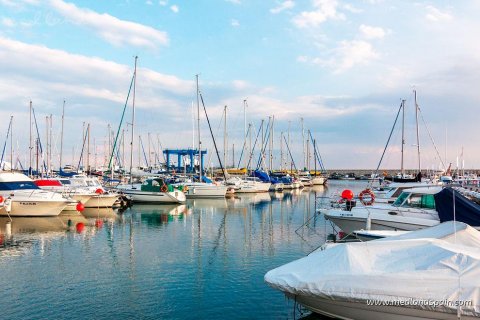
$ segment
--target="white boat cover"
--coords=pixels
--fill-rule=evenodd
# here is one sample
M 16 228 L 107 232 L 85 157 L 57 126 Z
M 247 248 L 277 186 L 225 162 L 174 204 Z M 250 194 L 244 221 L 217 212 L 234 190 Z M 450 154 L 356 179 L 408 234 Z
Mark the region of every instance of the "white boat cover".
M 369 300 L 390 302 L 395 301 L 411 301 L 408 307 L 440 312 L 455 313 L 459 312 L 463 315 L 480 317 L 480 232 L 465 224 L 458 222 L 446 222 L 436 226 L 399 236 L 366 242 L 346 243 L 334 246 L 324 251 L 316 251 L 305 257 L 269 271 L 265 276 L 265 281 L 272 287 L 287 293 L 334 300 L 365 303 Z M 458 308 L 456 304 L 467 304 Z

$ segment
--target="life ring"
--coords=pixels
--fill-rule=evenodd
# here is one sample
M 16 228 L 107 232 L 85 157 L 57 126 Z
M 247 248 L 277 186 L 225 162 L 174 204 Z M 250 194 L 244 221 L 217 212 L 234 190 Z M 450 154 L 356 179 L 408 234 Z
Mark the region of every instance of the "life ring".
M 162 191 L 160 192 L 167 192 L 168 190 L 168 188 L 166 184 L 164 184 L 162 185 L 160 190 Z
M 373 204 L 375 200 L 375 195 L 373 191 L 370 189 L 368 188 L 362 191 L 361 191 L 358 197 L 361 203 L 366 206 L 369 206 Z

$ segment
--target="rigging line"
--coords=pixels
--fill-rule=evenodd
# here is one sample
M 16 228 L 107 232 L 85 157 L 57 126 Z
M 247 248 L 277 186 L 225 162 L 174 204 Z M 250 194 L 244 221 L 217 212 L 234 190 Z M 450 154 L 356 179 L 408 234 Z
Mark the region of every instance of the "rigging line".
M 204 110 L 207 121 L 209 127 L 213 142 L 216 152 L 220 167 L 224 176 L 225 181 L 227 180 L 226 173 L 222 164 L 218 150 L 217 146 L 216 145 L 215 138 L 213 135 L 212 129 L 211 126 L 206 109 L 204 102 L 203 97 L 201 93 L 199 93 Z M 200 154 L 199 154 L 201 158 L 201 150 L 199 150 Z M 202 181 L 202 177 L 200 177 L 200 181 Z
M 83 142 L 81 151 L 80 156 L 80 158 L 77 166 L 77 170 L 78 172 L 80 168 L 80 164 L 82 161 L 84 150 L 85 145 L 87 137 L 88 132 L 86 129 L 85 134 L 85 136 L 83 138 Z
M 38 148 L 42 158 L 43 164 L 43 166 L 45 170 L 46 173 L 47 171 L 45 160 L 43 156 L 43 150 L 40 137 L 38 126 L 37 122 L 34 108 L 32 106 L 32 112 L 34 119 L 36 129 L 37 133 L 38 144 Z M 38 171 L 37 174 L 38 176 Z
M 283 136 L 287 147 L 288 152 L 291 158 L 292 163 L 295 169 L 295 171 L 297 171 L 298 172 L 295 162 L 292 155 L 287 141 L 285 136 Z
M 220 120 L 219 124 L 217 128 L 216 136 L 218 136 L 218 135 L 220 131 L 221 125 L 222 125 L 225 113 L 225 109 L 222 113 L 222 116 Z M 211 163 L 212 154 L 210 154 L 208 159 L 207 163 Z
M 141 136 L 139 136 L 140 144 L 143 152 L 145 163 L 148 169 L 149 165 L 149 164 L 146 154 L 145 149 L 143 144 L 143 140 L 142 140 Z
M 271 119 L 268 120 L 267 126 L 265 130 L 266 130 L 264 135 L 263 138 L 264 143 L 261 149 L 258 160 L 256 169 L 259 170 L 262 163 L 265 159 L 265 153 L 267 146 L 269 142 L 270 135 Z
M 11 116 L 9 124 L 7 131 L 7 136 L 6 134 L 5 142 L 3 148 L 2 154 L 0 162 L 0 165 L 3 167 L 1 168 L 3 171 L 4 167 L 4 163 L 3 162 L 6 148 L 7 142 L 9 138 L 10 133 L 13 119 L 13 116 Z M 9 164 L 11 165 L 12 168 L 13 166 L 13 164 Z
M 398 119 L 400 114 L 400 112 L 404 106 L 404 100 L 402 100 L 402 101 L 399 108 L 393 125 L 391 130 L 381 157 L 377 167 L 375 171 L 375 176 L 379 175 L 378 174 L 379 169 L 389 144 L 391 138 Z M 370 187 L 373 185 L 373 181 L 375 180 L 371 180 L 368 185 Z
M 250 154 L 248 164 L 247 163 L 247 168 L 251 167 L 250 166 L 251 161 L 253 156 L 253 153 L 255 149 L 258 139 L 259 136 L 263 127 L 263 124 L 264 120 L 262 120 L 261 123 L 261 125 L 258 130 L 254 144 L 252 150 L 250 150 Z
M 251 126 L 248 126 L 248 129 L 245 135 L 244 142 L 240 156 L 239 161 L 237 167 L 240 168 L 240 166 L 243 154 L 246 147 L 247 138 L 249 134 Z
M 112 150 L 112 151 L 109 162 L 108 168 L 111 169 L 113 157 L 114 157 L 115 150 L 122 125 L 125 113 L 128 103 L 131 91 L 134 82 L 135 76 L 136 78 L 136 74 L 135 71 L 132 77 L 128 92 L 125 103 L 124 107 L 120 121 Z
M 439 158 L 443 166 L 444 170 L 447 168 L 440 155 L 437 147 L 434 140 L 426 123 L 422 113 L 420 107 L 418 107 L 418 110 L 420 114 L 420 116 L 424 125 L 425 125 L 426 130 L 431 140 L 437 155 Z

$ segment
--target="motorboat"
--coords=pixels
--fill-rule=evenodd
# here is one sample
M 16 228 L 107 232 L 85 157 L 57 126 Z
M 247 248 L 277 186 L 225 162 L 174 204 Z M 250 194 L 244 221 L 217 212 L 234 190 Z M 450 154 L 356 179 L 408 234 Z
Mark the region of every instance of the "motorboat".
M 16 216 L 28 216 L 35 217 L 58 216 L 64 208 L 71 204 L 76 204 L 77 201 L 54 192 L 40 189 L 31 178 L 21 173 L 11 172 L 0 172 L 0 194 L 5 205 L 0 208 L 0 215 Z
M 182 203 L 186 201 L 186 197 L 182 186 L 177 186 L 176 188 L 172 185 L 166 183 L 164 179 L 158 177 L 146 179 L 143 183 L 129 184 L 118 185 L 115 189 L 131 197 L 133 202 L 154 203 Z
M 405 189 L 395 201 L 393 204 L 380 203 L 369 206 L 356 206 L 356 202 L 350 205 L 340 206 L 334 203 L 334 207 L 327 209 L 319 209 L 319 212 L 323 213 L 326 219 L 330 220 L 347 234 L 363 229 L 372 230 L 403 230 L 410 231 L 420 229 L 437 225 L 441 222 L 453 220 L 461 221 L 476 227 L 480 226 L 480 206 L 462 195 L 451 188 L 436 187 L 434 188 L 421 188 Z
M 92 192 L 85 188 L 71 188 L 68 179 L 64 178 L 52 178 L 48 179 L 37 179 L 33 181 L 39 188 L 43 190 L 47 190 L 65 195 L 69 197 L 78 202 L 80 202 L 84 205 L 93 197 L 98 194 Z M 63 211 L 76 211 L 76 205 L 68 205 Z
M 89 177 L 85 175 L 75 175 L 67 179 L 62 179 L 60 180 L 62 184 L 71 188 L 79 188 L 83 190 L 85 189 L 89 192 L 96 193 L 84 204 L 85 208 L 108 208 L 112 207 L 119 198 L 119 194 L 115 192 L 110 190 L 108 191 L 102 186 L 97 177 Z
M 430 184 L 426 182 L 393 182 L 391 183 L 383 184 L 380 186 L 373 189 L 373 191 L 375 194 L 375 198 L 377 202 L 393 203 L 398 196 L 404 191 L 402 190 L 420 187 L 439 187 L 435 184 Z
M 480 232 L 464 223 L 449 221 L 427 229 L 411 232 L 401 236 L 366 242 L 343 243 L 328 247 L 324 250 L 317 250 L 305 257 L 268 271 L 264 278 L 267 284 L 315 313 L 341 319 L 371 320 L 396 319 L 452 319 L 477 319 L 480 314 Z
M 181 186 L 183 191 L 187 198 L 210 198 L 225 197 L 228 189 L 233 187 L 229 187 L 219 182 L 215 183 L 209 179 L 207 180 L 210 182 L 195 182 L 185 177 L 176 180 L 171 184 L 175 187 Z
M 268 192 L 271 185 L 271 182 L 264 182 L 257 177 L 247 177 L 241 178 L 237 177 L 233 177 L 227 180 L 227 185 L 231 186 L 235 189 L 235 193 L 249 193 Z

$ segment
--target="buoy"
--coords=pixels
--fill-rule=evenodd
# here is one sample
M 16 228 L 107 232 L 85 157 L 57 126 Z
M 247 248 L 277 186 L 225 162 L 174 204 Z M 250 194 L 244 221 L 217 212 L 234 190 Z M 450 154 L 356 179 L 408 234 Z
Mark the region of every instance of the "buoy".
M 338 236 L 339 234 L 339 239 L 343 239 L 346 235 L 347 234 L 343 231 L 339 231 Z
M 81 212 L 85 209 L 84 205 L 80 202 L 78 202 L 76 206 L 76 210 L 80 212 Z
M 85 227 L 84 223 L 79 222 L 79 223 L 76 224 L 76 230 L 78 233 L 82 233 Z
M 98 228 L 102 228 L 103 224 L 103 221 L 100 219 L 96 219 L 95 222 L 95 226 Z
M 71 228 L 73 225 L 73 223 L 71 219 L 68 219 L 67 224 L 68 228 Z
M 95 190 L 95 193 L 98 194 L 103 194 L 104 193 L 103 189 L 99 188 Z
M 0 194 L 0 203 L 3 203 L 4 201 L 3 195 L 2 197 Z
M 354 195 L 352 191 L 348 189 L 347 189 L 343 190 L 343 191 L 341 195 L 342 199 L 351 200 L 353 199 Z

